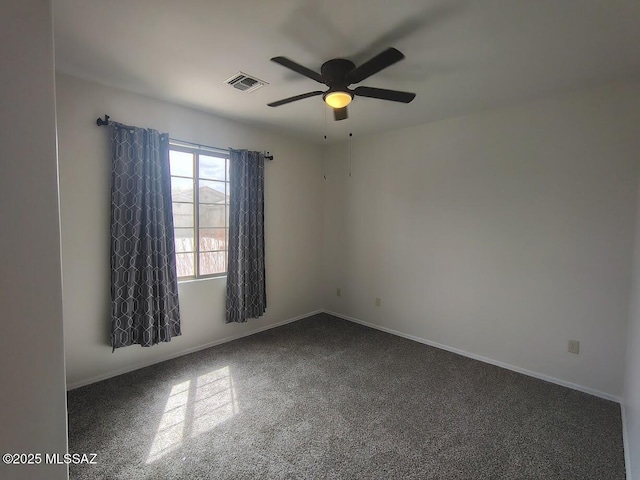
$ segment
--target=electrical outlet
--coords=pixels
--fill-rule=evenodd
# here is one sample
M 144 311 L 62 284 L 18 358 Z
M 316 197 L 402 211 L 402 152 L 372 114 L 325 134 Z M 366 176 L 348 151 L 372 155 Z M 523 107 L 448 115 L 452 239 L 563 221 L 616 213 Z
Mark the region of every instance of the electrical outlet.
M 568 352 L 571 353 L 575 354 L 579 354 L 580 344 L 580 342 L 576 340 L 569 340 L 568 343 Z
M 336 295 L 337 297 L 341 297 L 341 288 L 336 288 Z
M 381 298 L 377 297 L 376 297 L 375 301 L 375 305 L 378 307 L 382 306 L 381 305 Z

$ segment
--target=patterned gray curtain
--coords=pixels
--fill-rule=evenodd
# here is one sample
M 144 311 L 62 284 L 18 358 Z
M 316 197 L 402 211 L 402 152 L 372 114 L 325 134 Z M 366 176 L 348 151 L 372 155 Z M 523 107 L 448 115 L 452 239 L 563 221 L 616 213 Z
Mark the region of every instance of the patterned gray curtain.
M 181 334 L 175 255 L 169 162 L 169 137 L 154 130 L 127 126 L 111 122 L 112 163 L 111 216 L 111 290 L 112 312 L 111 342 L 113 349 L 134 344 L 139 344 L 146 347 L 168 341 Z
M 230 188 L 228 264 L 226 306 L 226 322 L 246 322 L 248 318 L 257 318 L 266 311 L 265 256 L 264 233 L 264 154 L 257 152 L 230 149 Z

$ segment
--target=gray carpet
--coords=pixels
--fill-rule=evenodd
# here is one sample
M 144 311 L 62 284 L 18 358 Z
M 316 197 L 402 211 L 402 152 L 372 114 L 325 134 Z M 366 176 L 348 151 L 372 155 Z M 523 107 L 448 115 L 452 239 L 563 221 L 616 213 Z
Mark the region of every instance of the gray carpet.
M 138 479 L 362 478 L 463 479 L 625 479 L 620 410 L 618 404 L 322 314 L 72 391 L 68 395 L 70 453 L 97 452 L 97 465 L 71 465 L 71 478 Z

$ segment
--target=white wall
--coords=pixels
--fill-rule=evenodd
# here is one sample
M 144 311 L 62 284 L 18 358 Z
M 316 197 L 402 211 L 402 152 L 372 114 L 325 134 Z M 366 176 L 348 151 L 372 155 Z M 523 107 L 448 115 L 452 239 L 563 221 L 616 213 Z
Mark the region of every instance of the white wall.
M 638 168 L 640 109 L 640 85 L 617 84 L 506 109 L 490 111 L 353 140 L 352 177 L 348 177 L 348 148 L 344 143 L 328 151 L 324 214 L 324 244 L 325 304 L 330 310 L 383 327 L 570 383 L 617 399 L 622 395 Z M 579 356 L 567 353 L 568 338 L 582 342 Z M 382 298 L 382 307 L 374 307 L 375 296 Z M 342 298 L 335 296 L 336 287 L 342 288 Z
M 626 373 L 624 383 L 624 390 L 623 407 L 627 445 L 625 445 L 627 458 L 627 478 L 631 479 L 632 471 L 639 478 L 640 474 L 640 189 L 639 191 L 637 216 L 636 221 L 635 246 L 633 261 L 633 283 L 631 301 L 630 317 L 627 335 L 628 342 L 627 346 Z
M 51 8 L 49 0 L 10 0 L 0 3 L 0 143 L 2 149 L 0 164 L 0 216 L 2 223 L 0 230 L 0 299 L 2 326 L 0 341 L 0 452 L 42 453 L 42 464 L 35 466 L 0 465 L 0 476 L 4 479 L 67 478 L 66 466 L 44 465 L 44 453 L 65 453 L 67 449 L 60 248 L 55 117 L 54 68 Z
M 319 147 L 281 135 L 186 108 L 127 93 L 59 74 L 57 78 L 58 121 L 64 293 L 65 345 L 67 364 L 67 383 L 72 387 L 183 353 L 194 348 L 255 330 L 316 311 L 322 307 L 320 295 L 322 227 L 322 176 Z M 173 138 L 214 146 L 267 150 L 275 155 L 275 161 L 267 163 L 265 184 L 266 254 L 268 309 L 264 317 L 247 323 L 226 325 L 224 321 L 224 296 L 226 280 L 221 278 L 181 283 L 179 288 L 183 335 L 157 346 L 145 348 L 136 345 L 112 351 L 109 345 L 110 314 L 109 305 L 109 211 L 110 161 L 106 128 L 98 128 L 94 120 L 105 113 L 120 122 L 167 131 Z

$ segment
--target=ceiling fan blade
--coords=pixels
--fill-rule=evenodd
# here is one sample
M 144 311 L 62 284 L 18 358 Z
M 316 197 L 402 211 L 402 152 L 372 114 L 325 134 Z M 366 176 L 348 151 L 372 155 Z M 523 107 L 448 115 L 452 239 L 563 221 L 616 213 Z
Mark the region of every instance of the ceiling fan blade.
M 312 91 L 314 92 L 309 92 L 295 96 L 269 103 L 268 106 L 272 107 L 276 107 L 296 101 L 320 95 L 325 92 L 319 91 Z
M 335 121 L 338 121 L 347 119 L 348 117 L 347 107 L 342 107 L 344 108 L 338 108 L 334 109 L 334 117 Z
M 405 58 L 405 56 L 398 50 L 394 48 L 388 48 L 388 49 L 375 56 L 368 61 L 351 71 L 346 78 L 348 85 L 358 83 L 364 80 L 374 74 Z
M 297 63 L 285 57 L 280 56 L 271 58 L 271 62 L 272 61 L 292 70 L 300 74 L 316 81 L 324 84 L 325 82 L 323 78 L 320 74 Z
M 416 94 L 414 93 L 392 90 L 391 90 L 361 86 L 356 88 L 353 92 L 355 95 L 372 98 L 404 103 L 410 103 L 415 98 Z

